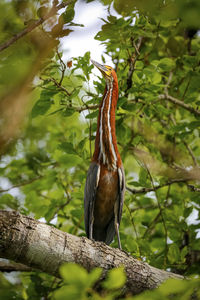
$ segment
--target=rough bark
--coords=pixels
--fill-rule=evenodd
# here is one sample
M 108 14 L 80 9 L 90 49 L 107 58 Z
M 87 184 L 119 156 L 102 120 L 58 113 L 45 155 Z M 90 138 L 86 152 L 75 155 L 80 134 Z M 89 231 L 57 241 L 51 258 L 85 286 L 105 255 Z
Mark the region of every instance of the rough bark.
M 110 269 L 124 264 L 127 278 L 126 287 L 126 291 L 136 294 L 148 289 L 153 289 L 160 285 L 162 282 L 171 277 L 179 279 L 183 278 L 182 276 L 158 269 L 136 259 L 124 252 L 108 246 L 103 243 L 92 241 L 84 237 L 79 237 L 66 233 L 26 216 L 21 215 L 14 211 L 6 211 L 0 210 L 0 256 L 26 265 L 59 277 L 59 266 L 64 262 L 74 262 L 80 264 L 89 271 L 95 267 L 99 267 L 103 268 L 105 272 Z

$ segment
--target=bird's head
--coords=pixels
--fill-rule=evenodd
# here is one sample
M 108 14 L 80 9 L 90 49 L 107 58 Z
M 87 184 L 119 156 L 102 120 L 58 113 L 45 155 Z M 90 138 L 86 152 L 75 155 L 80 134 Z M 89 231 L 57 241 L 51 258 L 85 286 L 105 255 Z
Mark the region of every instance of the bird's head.
M 102 65 L 95 61 L 91 59 L 92 64 L 98 68 L 100 70 L 107 82 L 111 82 L 114 78 L 115 80 L 116 74 L 113 68 L 109 66 L 105 65 Z

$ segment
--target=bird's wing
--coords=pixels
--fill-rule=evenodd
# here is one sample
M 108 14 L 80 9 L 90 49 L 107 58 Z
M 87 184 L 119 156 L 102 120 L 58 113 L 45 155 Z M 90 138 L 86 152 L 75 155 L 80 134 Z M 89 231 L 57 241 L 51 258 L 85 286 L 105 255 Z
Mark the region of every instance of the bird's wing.
M 119 185 L 119 197 L 118 199 L 119 203 L 118 210 L 119 208 L 118 213 L 118 223 L 120 224 L 121 219 L 122 215 L 123 204 L 124 202 L 125 185 L 125 175 L 123 166 L 119 168 L 118 169 Z
M 118 169 L 119 187 L 119 194 L 116 205 L 117 205 L 117 216 L 118 224 L 120 224 L 122 213 L 123 205 L 124 201 L 125 185 L 125 176 L 123 166 L 119 168 Z M 113 216 L 110 221 L 107 228 L 106 238 L 105 243 L 109 245 L 112 241 L 116 232 L 115 231 L 115 217 L 113 213 Z
M 94 162 L 92 162 L 90 166 L 88 171 L 87 176 L 85 187 L 84 196 L 84 213 L 85 229 L 87 237 L 89 237 L 90 228 L 92 221 L 93 216 L 94 204 L 96 196 L 96 192 L 99 180 L 100 170 L 100 165 Z

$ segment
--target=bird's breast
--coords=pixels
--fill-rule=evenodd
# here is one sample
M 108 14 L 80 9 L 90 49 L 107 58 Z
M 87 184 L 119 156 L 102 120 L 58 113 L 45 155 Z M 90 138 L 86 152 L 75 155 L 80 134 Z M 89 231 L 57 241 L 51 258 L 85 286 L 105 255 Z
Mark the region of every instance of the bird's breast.
M 118 197 L 119 186 L 118 177 L 118 173 L 117 169 L 115 170 L 109 170 L 106 166 L 102 165 L 101 165 L 99 181 L 96 195 L 94 211 L 94 225 L 104 227 L 107 225 L 114 214 L 114 205 Z

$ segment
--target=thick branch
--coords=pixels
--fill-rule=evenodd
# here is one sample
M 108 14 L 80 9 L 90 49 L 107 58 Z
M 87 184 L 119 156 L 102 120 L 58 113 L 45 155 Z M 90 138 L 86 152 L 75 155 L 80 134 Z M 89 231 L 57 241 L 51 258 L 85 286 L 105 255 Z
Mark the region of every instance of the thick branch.
M 73 0 L 67 0 L 69 1 L 63 2 L 59 5 L 55 6 L 53 6 L 47 14 L 34 22 L 23 30 L 12 37 L 11 39 L 0 45 L 0 52 L 7 48 L 21 38 L 32 31 L 37 27 L 42 24 L 48 19 L 56 14 L 60 9 L 64 8 L 71 3 L 75 1 Z
M 107 270 L 117 266 L 124 265 L 127 277 L 126 290 L 134 294 L 139 293 L 147 289 L 153 289 L 170 277 L 180 279 L 184 278 L 182 276 L 158 269 L 136 259 L 124 252 L 110 247 L 103 243 L 91 241 L 84 237 L 79 237 L 71 235 L 26 216 L 21 215 L 14 211 L 6 211 L 0 210 L 0 256 L 26 265 L 32 268 L 36 268 L 52 275 L 59 276 L 59 266 L 64 262 L 74 262 L 80 264 L 89 271 L 95 267 L 100 267 L 104 269 L 104 276 Z

